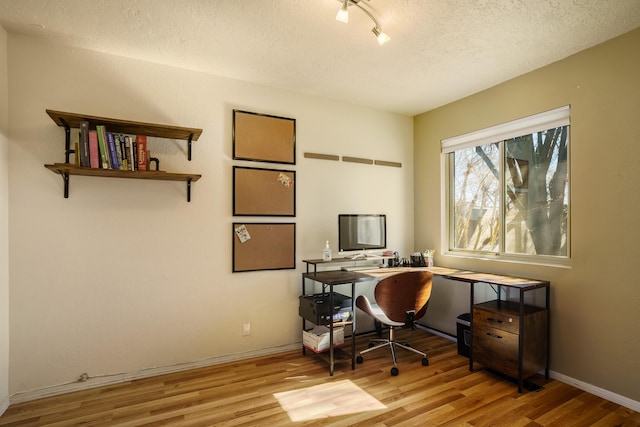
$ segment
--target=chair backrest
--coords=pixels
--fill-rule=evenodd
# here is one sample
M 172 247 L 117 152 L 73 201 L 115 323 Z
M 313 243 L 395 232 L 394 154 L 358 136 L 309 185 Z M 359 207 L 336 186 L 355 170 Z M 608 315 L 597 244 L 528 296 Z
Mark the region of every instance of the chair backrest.
M 422 318 L 426 312 L 428 302 L 431 294 L 432 286 L 432 274 L 427 271 L 410 271 L 398 273 L 385 278 L 378 282 L 375 288 L 374 293 L 375 301 L 385 314 L 392 320 L 398 322 L 405 322 L 408 311 L 415 311 L 414 320 Z

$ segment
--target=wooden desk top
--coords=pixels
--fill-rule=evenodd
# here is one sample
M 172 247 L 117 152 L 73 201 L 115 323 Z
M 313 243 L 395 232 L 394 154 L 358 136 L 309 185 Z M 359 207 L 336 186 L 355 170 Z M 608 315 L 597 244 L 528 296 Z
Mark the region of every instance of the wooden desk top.
M 353 271 L 333 270 L 307 273 L 303 273 L 303 277 L 330 285 L 367 281 L 374 279 L 381 278 L 394 274 L 410 271 L 430 271 L 434 276 L 471 283 L 477 283 L 479 282 L 521 289 L 533 289 L 541 287 L 547 287 L 551 284 L 547 281 L 508 276 L 454 269 L 445 267 L 397 267 L 393 268 L 375 268 L 364 270 Z
M 477 283 L 479 282 L 523 289 L 530 289 L 549 286 L 551 282 L 541 280 L 493 274 L 468 271 L 459 271 L 454 273 L 442 275 L 444 277 L 471 283 Z
M 332 285 L 349 283 L 372 280 L 372 276 L 363 273 L 359 271 L 327 270 L 329 271 L 323 271 L 303 273 L 303 277 L 320 282 L 327 285 Z

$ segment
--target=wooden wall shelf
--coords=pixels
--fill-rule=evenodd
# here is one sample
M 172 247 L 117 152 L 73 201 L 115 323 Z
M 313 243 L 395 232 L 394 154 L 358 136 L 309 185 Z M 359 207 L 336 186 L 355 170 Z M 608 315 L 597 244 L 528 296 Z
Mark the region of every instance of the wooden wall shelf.
M 130 134 L 136 135 L 141 134 L 153 137 L 184 140 L 189 141 L 188 160 L 191 160 L 191 142 L 198 140 L 202 132 L 202 129 L 148 123 L 116 119 L 50 110 L 46 110 L 47 113 L 57 125 L 66 128 L 79 128 L 82 121 L 89 121 L 89 129 L 95 130 L 96 125 L 105 125 L 110 132 Z
M 61 174 L 84 176 L 119 178 L 140 179 L 194 182 L 201 178 L 201 174 L 171 173 L 164 171 L 129 171 L 80 167 L 73 164 L 61 163 L 55 163 L 53 164 L 46 164 L 43 166 L 52 171 Z
M 162 171 L 129 171 L 114 169 L 110 169 L 79 167 L 70 162 L 70 154 L 76 151 L 71 149 L 70 134 L 70 129 L 79 128 L 82 121 L 88 121 L 90 130 L 95 130 L 96 125 L 104 125 L 109 132 L 182 140 L 188 141 L 188 160 L 191 160 L 192 142 L 197 140 L 202 133 L 202 129 L 139 122 L 49 110 L 45 110 L 55 123 L 65 129 L 65 163 L 44 164 L 44 166 L 53 172 L 61 175 L 64 181 L 64 197 L 69 198 L 69 175 L 96 177 L 140 179 L 174 181 L 182 181 L 187 183 L 187 201 L 190 201 L 191 183 L 201 178 L 200 174 L 173 173 Z

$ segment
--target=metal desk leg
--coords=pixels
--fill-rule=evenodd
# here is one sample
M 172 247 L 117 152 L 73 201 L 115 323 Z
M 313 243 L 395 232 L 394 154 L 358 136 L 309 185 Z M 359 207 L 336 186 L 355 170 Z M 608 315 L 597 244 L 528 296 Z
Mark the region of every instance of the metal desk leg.
M 333 335 L 334 327 L 333 323 L 334 317 L 334 294 L 333 285 L 330 285 L 329 290 L 330 311 L 329 328 L 329 337 L 330 343 L 329 347 L 330 357 L 330 376 L 333 376 L 334 370 L 334 342 Z
M 302 295 L 305 295 L 305 279 L 303 275 L 302 278 Z M 304 317 L 302 317 L 302 331 L 304 332 L 306 325 L 306 321 Z M 303 343 L 302 346 L 302 354 L 305 355 L 306 355 L 306 349 Z
M 549 343 L 550 339 L 550 297 L 549 288 L 548 284 L 545 288 L 546 296 L 545 295 L 546 301 L 546 306 L 545 306 L 547 314 L 547 337 L 546 335 L 547 343 L 546 365 L 545 370 L 545 379 L 549 380 L 549 369 L 550 351 L 550 347 Z
M 524 291 L 520 288 L 519 297 L 520 298 L 519 305 L 519 328 L 518 349 L 519 353 L 518 358 L 518 392 L 521 393 L 523 392 L 523 367 L 524 327 Z
M 469 347 L 469 371 L 473 373 L 473 331 L 474 325 L 473 316 L 474 294 L 474 282 L 470 282 L 470 326 L 471 344 Z
M 351 342 L 352 340 L 351 348 L 352 366 L 352 370 L 355 370 L 356 358 L 355 352 L 356 350 L 356 322 L 355 299 L 355 281 L 353 281 L 351 289 L 351 306 L 353 318 L 352 323 L 352 335 Z

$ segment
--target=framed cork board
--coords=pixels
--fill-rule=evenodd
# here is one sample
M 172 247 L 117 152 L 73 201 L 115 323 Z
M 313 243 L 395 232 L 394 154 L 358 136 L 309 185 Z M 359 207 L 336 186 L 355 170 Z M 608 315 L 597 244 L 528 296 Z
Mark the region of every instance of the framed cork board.
M 288 164 L 295 164 L 295 146 L 296 124 L 295 119 L 243 111 L 233 109 L 233 159 L 259 161 Z
M 233 216 L 296 216 L 295 204 L 295 171 L 256 168 L 233 166 Z
M 295 269 L 295 223 L 233 223 L 233 259 L 232 272 L 242 272 L 264 270 Z

